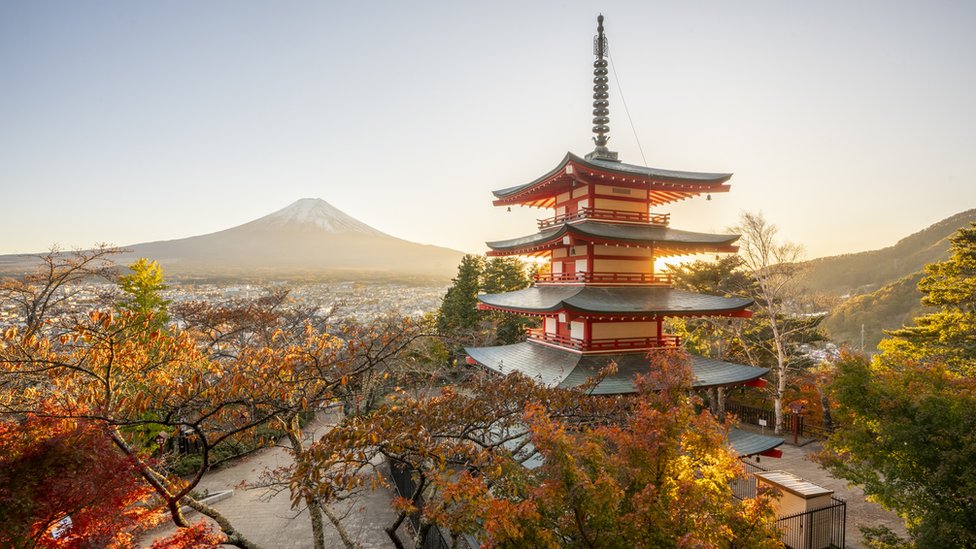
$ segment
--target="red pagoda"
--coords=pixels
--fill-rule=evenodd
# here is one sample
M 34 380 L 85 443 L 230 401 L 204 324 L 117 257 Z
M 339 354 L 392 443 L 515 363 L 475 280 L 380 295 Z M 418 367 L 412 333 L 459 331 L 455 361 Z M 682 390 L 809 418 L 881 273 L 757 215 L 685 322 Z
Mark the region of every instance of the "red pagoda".
M 609 99 L 607 46 L 601 14 L 594 43 L 593 129 L 596 149 L 582 158 L 569 152 L 550 172 L 528 183 L 495 191 L 495 206 L 516 205 L 552 209 L 551 216 L 538 221 L 538 232 L 527 236 L 487 243 L 490 256 L 524 256 L 548 259 L 550 270 L 536 276 L 536 284 L 524 290 L 479 296 L 479 308 L 540 317 L 542 327 L 530 331 L 526 342 L 511 345 L 467 348 L 468 361 L 504 374 L 517 371 L 550 386 L 569 387 L 580 385 L 613 361 L 618 369 L 595 387 L 592 394 L 623 394 L 635 392 L 634 376 L 648 370 L 648 351 L 681 346 L 680 338 L 662 332 L 667 317 L 749 317 L 752 300 L 705 295 L 673 289 L 669 276 L 655 271 L 656 258 L 701 253 L 735 253 L 738 235 L 697 233 L 671 228 L 669 213 L 652 213 L 650 209 L 685 199 L 728 191 L 731 174 L 675 171 L 622 163 L 609 148 Z M 701 389 L 747 385 L 762 386 L 768 370 L 692 355 L 694 386 Z M 781 439 L 733 430 L 729 442 L 739 455 L 777 455 Z

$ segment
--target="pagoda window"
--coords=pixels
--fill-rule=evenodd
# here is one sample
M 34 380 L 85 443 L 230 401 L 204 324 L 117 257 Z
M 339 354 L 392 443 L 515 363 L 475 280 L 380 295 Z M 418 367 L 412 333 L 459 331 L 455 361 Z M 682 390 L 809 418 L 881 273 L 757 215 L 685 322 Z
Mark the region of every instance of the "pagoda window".
M 557 217 L 563 216 L 567 213 L 567 209 L 565 205 L 561 205 L 561 206 L 556 207 L 555 213 Z
M 584 322 L 580 321 L 572 321 L 570 324 L 570 337 L 581 341 L 585 339 L 585 331 Z
M 653 266 L 650 261 L 642 258 L 628 259 L 598 259 L 594 259 L 593 271 L 597 273 L 647 273 L 649 274 L 653 272 Z
M 588 259 L 580 259 L 576 260 L 575 265 L 575 272 L 580 273 L 584 273 L 589 271 L 588 266 Z
M 550 317 L 546 317 L 544 320 L 544 328 L 546 333 L 551 334 L 557 334 L 557 322 L 556 318 Z
M 556 261 L 552 263 L 552 266 L 551 270 L 554 275 L 558 275 L 563 273 L 563 262 L 561 261 Z
M 597 197 L 595 200 L 595 208 L 599 210 L 604 210 L 621 211 L 639 213 L 647 213 L 649 209 L 648 203 L 642 201 L 628 201 Z
M 645 321 L 641 322 L 593 322 L 591 326 L 591 332 L 594 340 L 620 339 L 629 338 L 640 338 L 657 337 L 658 331 L 658 322 L 650 321 Z

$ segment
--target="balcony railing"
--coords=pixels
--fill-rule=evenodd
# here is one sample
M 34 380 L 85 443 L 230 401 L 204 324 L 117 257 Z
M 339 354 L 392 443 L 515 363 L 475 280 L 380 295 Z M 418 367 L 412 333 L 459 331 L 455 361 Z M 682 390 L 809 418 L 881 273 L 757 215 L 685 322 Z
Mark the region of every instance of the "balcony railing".
M 535 281 L 539 283 L 596 283 L 619 284 L 641 284 L 667 286 L 673 284 L 670 274 L 638 273 L 603 272 L 577 272 L 575 273 L 539 273 L 534 276 Z
M 641 212 L 635 212 L 585 207 L 575 212 L 558 215 L 551 218 L 538 220 L 538 228 L 542 229 L 566 222 L 588 219 L 595 220 L 641 223 L 664 226 L 668 226 L 670 214 L 664 214 Z
M 625 349 L 641 349 L 674 348 L 680 346 L 680 337 L 673 335 L 663 335 L 659 338 L 655 337 L 616 338 L 594 339 L 588 341 L 561 335 L 548 333 L 541 329 L 533 329 L 528 332 L 529 339 L 558 345 L 580 351 L 599 351 Z

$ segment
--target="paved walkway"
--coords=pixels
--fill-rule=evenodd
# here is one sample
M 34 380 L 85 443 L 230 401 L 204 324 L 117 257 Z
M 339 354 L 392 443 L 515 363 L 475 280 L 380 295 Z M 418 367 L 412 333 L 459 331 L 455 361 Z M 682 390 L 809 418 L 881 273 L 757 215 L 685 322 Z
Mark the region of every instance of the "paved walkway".
M 816 484 L 834 491 L 834 496 L 847 501 L 847 514 L 845 534 L 847 548 L 860 548 L 865 547 L 862 536 L 858 527 L 862 525 L 875 527 L 884 525 L 902 537 L 907 537 L 904 521 L 894 513 L 866 500 L 863 492 L 859 487 L 849 486 L 845 480 L 835 478 L 809 458 L 823 448 L 819 442 L 811 442 L 803 446 L 794 446 L 790 437 L 788 442 L 778 448 L 783 451 L 783 458 L 763 458 L 758 465 L 769 470 L 783 470 L 794 474 Z M 748 429 L 750 426 L 739 426 Z
M 231 497 L 213 504 L 224 516 L 250 540 L 264 548 L 311 548 L 313 544 L 310 521 L 307 513 L 292 509 L 288 489 L 274 495 L 264 488 L 246 488 L 247 484 L 257 484 L 265 469 L 288 465 L 291 459 L 286 450 L 279 448 L 269 448 L 260 451 L 245 460 L 206 475 L 196 490 L 212 493 L 224 490 L 235 490 Z M 367 490 L 356 498 L 337 506 L 336 513 L 344 517 L 342 521 L 351 536 L 365 549 L 393 547 L 383 530 L 385 526 L 392 523 L 395 517 L 390 505 L 393 492 L 379 487 L 375 492 Z M 309 439 L 320 436 L 334 425 L 334 417 L 326 416 L 315 420 L 306 427 L 306 435 Z M 155 540 L 175 532 L 175 526 L 169 523 L 154 530 L 140 540 L 141 546 L 147 547 Z M 343 547 L 333 526 L 324 518 L 325 523 L 326 547 Z M 192 522 L 196 522 L 201 515 L 194 512 L 186 516 Z

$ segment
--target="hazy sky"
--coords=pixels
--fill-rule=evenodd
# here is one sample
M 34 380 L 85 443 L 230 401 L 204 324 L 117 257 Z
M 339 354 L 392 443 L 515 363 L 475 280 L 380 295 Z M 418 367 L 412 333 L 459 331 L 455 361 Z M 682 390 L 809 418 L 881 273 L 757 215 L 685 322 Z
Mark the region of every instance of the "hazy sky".
M 485 242 L 531 233 L 541 210 L 494 208 L 490 191 L 529 181 L 553 168 L 568 150 L 582 155 L 591 150 L 592 39 L 598 10 L 604 13 L 612 58 L 622 89 L 611 76 L 611 146 L 628 163 L 643 164 L 620 94 L 624 96 L 649 165 L 680 170 L 734 172 L 731 193 L 672 205 L 672 227 L 721 232 L 744 210 L 763 212 L 787 238 L 804 244 L 808 257 L 879 248 L 976 203 L 976 2 L 867 1 L 509 2 L 131 2 L 6 2 L 0 3 L 0 253 L 44 251 L 54 242 L 70 248 L 105 241 L 119 245 L 204 234 L 249 221 L 305 197 L 319 197 L 376 228 L 402 238 L 481 253 Z

